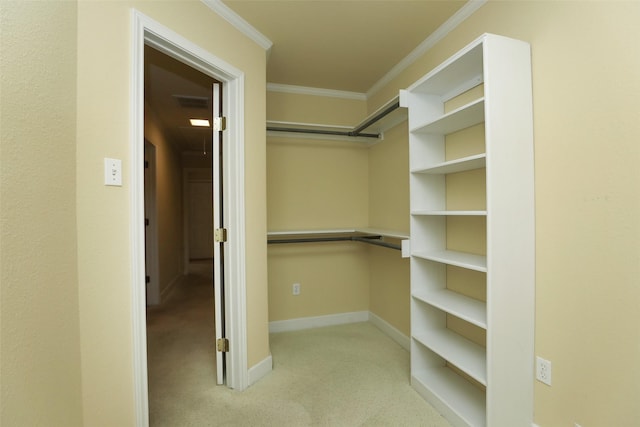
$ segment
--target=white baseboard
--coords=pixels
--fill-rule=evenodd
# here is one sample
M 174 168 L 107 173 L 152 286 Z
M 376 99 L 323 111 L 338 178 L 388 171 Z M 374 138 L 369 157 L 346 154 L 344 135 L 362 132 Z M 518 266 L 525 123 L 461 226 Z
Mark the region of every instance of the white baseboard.
M 264 377 L 272 371 L 273 363 L 271 355 L 270 355 L 257 364 L 251 367 L 248 372 L 248 385 L 250 386 L 254 384 Z
M 364 322 L 369 320 L 369 311 L 361 311 L 359 312 L 353 312 L 314 317 L 309 317 L 286 320 L 278 321 L 273 321 L 269 323 L 269 332 L 274 333 L 299 330 L 344 324 L 360 322 Z
M 380 317 L 373 313 L 369 312 L 369 321 L 401 346 L 408 351 L 410 351 L 410 338 L 402 333 L 402 332 Z

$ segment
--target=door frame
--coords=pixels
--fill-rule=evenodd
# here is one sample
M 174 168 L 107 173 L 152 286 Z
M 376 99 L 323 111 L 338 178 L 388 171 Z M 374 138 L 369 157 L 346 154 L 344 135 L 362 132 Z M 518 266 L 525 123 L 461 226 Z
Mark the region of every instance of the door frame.
M 131 105 L 130 116 L 131 126 L 130 143 L 131 203 L 130 218 L 132 262 L 131 271 L 134 394 L 137 426 L 148 427 L 148 409 L 144 248 L 144 146 L 144 44 L 148 45 L 220 81 L 223 87 L 223 110 L 227 117 L 227 129 L 225 133 L 226 148 L 223 160 L 225 166 L 223 187 L 225 227 L 229 230 L 225 251 L 225 318 L 226 334 L 229 341 L 229 352 L 226 357 L 227 387 L 243 391 L 248 385 L 246 315 L 246 306 L 244 172 L 244 73 L 218 57 L 136 10 L 132 8 L 131 59 Z

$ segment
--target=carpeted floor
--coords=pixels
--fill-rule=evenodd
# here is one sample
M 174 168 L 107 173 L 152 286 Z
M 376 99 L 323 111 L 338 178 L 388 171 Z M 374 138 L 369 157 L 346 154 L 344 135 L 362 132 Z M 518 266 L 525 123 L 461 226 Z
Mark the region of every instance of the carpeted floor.
M 150 426 L 445 426 L 450 425 L 409 386 L 409 353 L 369 323 L 360 323 L 302 331 L 271 334 L 270 342 L 274 366 L 272 372 L 244 392 L 238 392 L 215 384 L 213 313 L 211 282 L 207 275 L 192 274 L 177 288 L 165 306 L 147 311 Z

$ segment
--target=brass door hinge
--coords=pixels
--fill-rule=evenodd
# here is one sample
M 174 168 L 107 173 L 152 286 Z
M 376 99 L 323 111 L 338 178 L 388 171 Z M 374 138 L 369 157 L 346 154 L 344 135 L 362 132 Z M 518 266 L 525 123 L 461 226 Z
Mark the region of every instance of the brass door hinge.
M 222 131 L 226 130 L 226 117 L 214 117 L 213 120 L 213 127 L 214 131 Z
M 214 238 L 216 242 L 226 242 L 227 240 L 227 230 L 224 228 L 219 228 L 214 230 Z
M 229 352 L 229 340 L 225 338 L 221 338 L 217 340 L 217 351 L 220 352 Z

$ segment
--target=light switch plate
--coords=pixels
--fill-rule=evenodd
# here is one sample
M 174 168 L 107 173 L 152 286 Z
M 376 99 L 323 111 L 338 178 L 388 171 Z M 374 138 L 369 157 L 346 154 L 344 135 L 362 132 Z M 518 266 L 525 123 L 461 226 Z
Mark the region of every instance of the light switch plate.
M 104 158 L 104 184 L 107 186 L 122 186 L 122 163 L 120 159 Z

